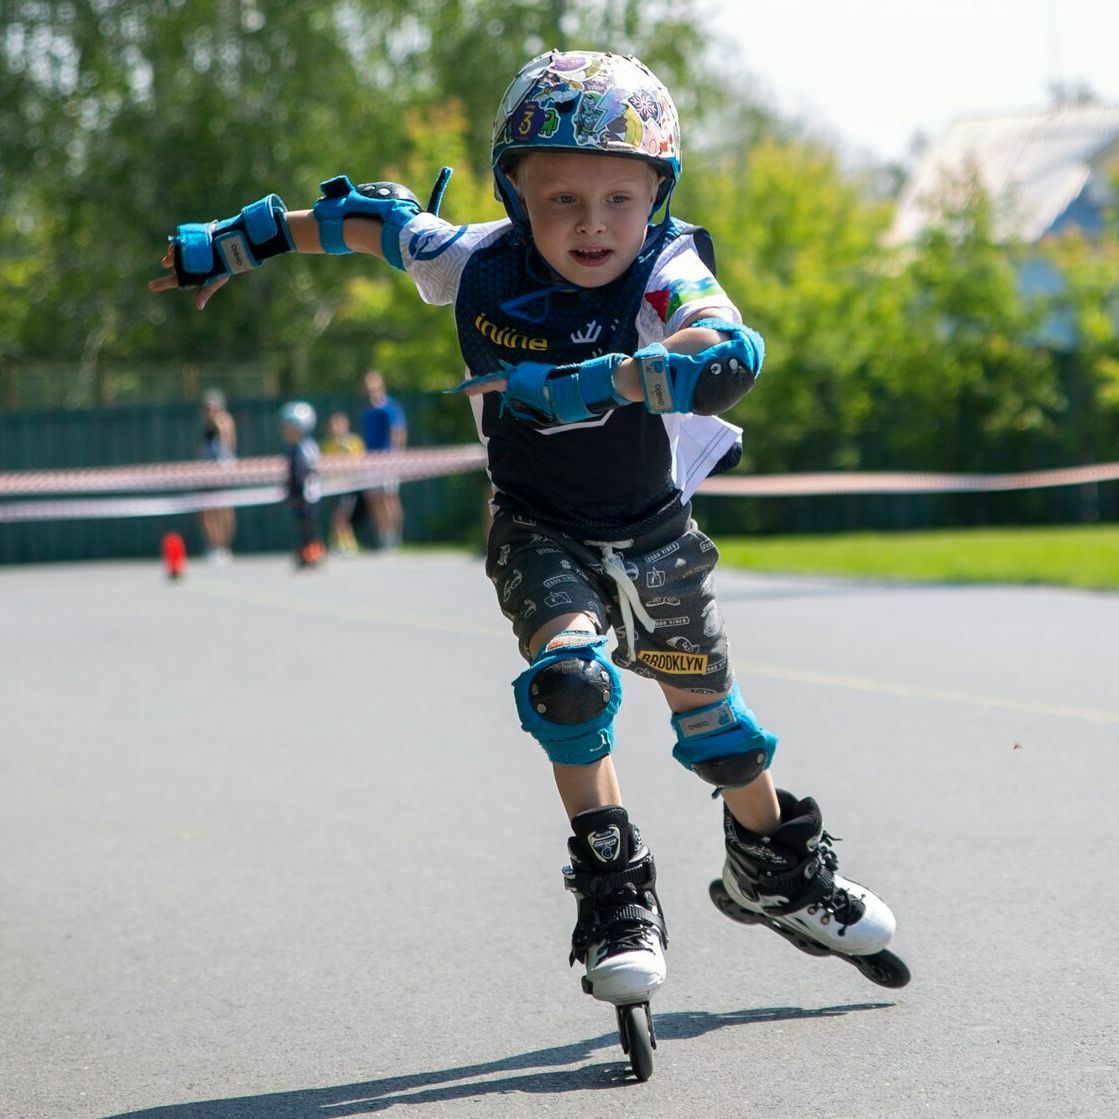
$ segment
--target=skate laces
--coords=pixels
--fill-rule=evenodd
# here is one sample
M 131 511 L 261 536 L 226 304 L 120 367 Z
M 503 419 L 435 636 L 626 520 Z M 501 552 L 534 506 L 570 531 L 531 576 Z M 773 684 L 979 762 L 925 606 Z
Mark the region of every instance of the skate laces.
M 603 948 L 602 954 L 603 958 L 634 950 L 655 951 L 651 940 L 655 926 L 636 914 L 648 911 L 636 887 L 628 884 L 608 897 L 609 903 L 617 907 L 616 913 L 603 930 L 606 935 L 602 938 Z
M 838 936 L 844 936 L 847 928 L 856 923 L 865 914 L 865 905 L 861 899 L 855 897 L 844 887 L 836 885 L 834 876 L 838 868 L 838 857 L 832 846 L 833 843 L 842 841 L 840 837 L 831 836 L 825 829 L 821 834 L 816 853 L 826 877 L 826 891 L 819 899 L 808 906 L 806 912 L 812 916 L 823 910 L 820 923 L 826 925 L 833 919 L 838 923 Z
M 648 875 L 647 868 L 639 864 L 619 871 L 596 874 L 581 873 L 575 868 L 566 882 L 567 888 L 581 895 L 578 919 L 572 937 L 571 963 L 584 961 L 588 950 L 598 944 L 601 959 L 634 950 L 655 951 L 654 934 L 659 934 L 663 943 L 667 943 L 666 931 L 654 891 L 643 887 Z

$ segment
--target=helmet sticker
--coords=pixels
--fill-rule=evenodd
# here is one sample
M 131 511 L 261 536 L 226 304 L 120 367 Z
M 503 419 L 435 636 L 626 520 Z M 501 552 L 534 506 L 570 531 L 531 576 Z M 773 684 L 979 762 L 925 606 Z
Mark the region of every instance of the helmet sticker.
M 635 58 L 600 52 L 550 52 L 527 62 L 505 93 L 495 122 L 492 157 L 496 186 L 512 216 L 523 217 L 501 164 L 506 153 L 540 150 L 590 151 L 631 156 L 654 161 L 664 180 L 656 205 L 666 200 L 680 174 L 680 134 L 677 113 L 668 90 L 645 65 Z

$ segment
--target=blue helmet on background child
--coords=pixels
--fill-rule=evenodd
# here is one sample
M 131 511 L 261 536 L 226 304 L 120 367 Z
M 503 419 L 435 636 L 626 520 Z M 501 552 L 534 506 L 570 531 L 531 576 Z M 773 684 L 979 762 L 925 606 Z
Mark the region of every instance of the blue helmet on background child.
M 302 401 L 294 401 L 283 405 L 279 413 L 279 420 L 282 425 L 290 425 L 297 429 L 301 434 L 306 435 L 314 430 L 317 420 L 315 410 L 309 403 Z
M 552 51 L 535 57 L 523 67 L 507 89 L 495 119 L 492 152 L 495 192 L 516 225 L 528 221 L 515 189 L 506 172 L 516 154 L 532 151 L 580 151 L 634 157 L 651 163 L 664 177 L 653 210 L 666 203 L 681 173 L 679 119 L 672 97 L 661 81 L 636 57 L 591 51 Z

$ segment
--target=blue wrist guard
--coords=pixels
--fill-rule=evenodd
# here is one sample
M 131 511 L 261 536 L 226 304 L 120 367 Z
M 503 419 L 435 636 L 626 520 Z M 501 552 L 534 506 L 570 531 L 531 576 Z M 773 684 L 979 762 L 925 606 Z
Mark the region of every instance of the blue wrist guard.
M 315 204 L 312 213 L 318 223 L 321 243 L 325 252 L 332 254 L 347 254 L 352 251 L 344 244 L 343 223 L 346 217 L 359 215 L 375 218 L 381 222 L 381 253 L 386 262 L 399 270 L 404 270 L 399 244 L 399 234 L 404 225 L 422 211 L 419 200 L 407 187 L 391 182 L 368 183 L 354 187 L 347 175 L 339 175 L 320 184 L 322 195 Z
M 748 392 L 761 369 L 764 358 L 764 344 L 760 335 L 746 327 L 714 319 L 702 319 L 689 325 L 708 328 L 732 335 L 730 339 L 709 347 L 694 355 L 669 352 L 659 343 L 650 344 L 636 353 L 647 410 L 655 414 L 675 412 L 714 415 L 732 406 Z
M 270 257 L 295 250 L 286 220 L 286 207 L 277 194 L 271 194 L 243 208 L 235 217 L 208 223 L 189 223 L 178 226 L 175 235 L 169 238 L 173 251 L 173 264 L 180 287 L 203 286 L 217 279 L 257 268 Z
M 501 412 L 509 411 L 518 419 L 544 426 L 560 423 L 574 423 L 602 415 L 614 408 L 631 403 L 617 392 L 614 382 L 614 371 L 626 358 L 624 354 L 610 353 L 574 365 L 554 366 L 542 363 L 526 362 L 506 366 L 505 371 L 468 379 L 452 391 L 460 391 L 468 386 L 499 378 L 507 379 L 507 386 L 502 394 Z

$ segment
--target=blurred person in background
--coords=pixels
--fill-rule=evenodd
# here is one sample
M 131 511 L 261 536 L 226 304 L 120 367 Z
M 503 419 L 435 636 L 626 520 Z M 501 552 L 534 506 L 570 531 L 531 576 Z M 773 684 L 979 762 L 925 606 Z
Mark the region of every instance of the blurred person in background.
M 330 534 L 329 539 L 332 549 L 345 556 L 355 556 L 359 550 L 353 527 L 353 518 L 357 503 L 357 493 L 345 493 L 339 495 L 334 501 L 330 516 Z M 336 411 L 328 417 L 328 435 L 321 445 L 322 453 L 327 456 L 339 456 L 360 459 L 364 456 L 365 448 L 361 438 L 351 431 L 349 417 L 343 411 Z
M 325 557 L 325 548 L 322 541 L 318 520 L 321 497 L 321 486 L 317 468 L 320 455 L 319 447 L 313 436 L 317 415 L 309 403 L 302 401 L 286 403 L 280 410 L 281 434 L 286 445 L 287 475 L 286 500 L 294 515 L 297 533 L 297 542 L 295 558 L 297 570 L 317 567 Z
M 236 425 L 227 408 L 224 393 L 217 389 L 209 389 L 204 393 L 201 404 L 202 424 L 198 455 L 201 460 L 230 463 L 236 456 Z M 234 508 L 213 508 L 200 511 L 200 519 L 207 559 L 214 564 L 227 564 L 232 556 L 231 550 L 236 524 Z
M 404 449 L 407 442 L 407 430 L 404 412 L 399 402 L 387 394 L 383 375 L 375 369 L 365 374 L 364 385 L 367 402 L 361 413 L 361 434 L 366 452 L 396 451 Z M 394 479 L 371 487 L 365 491 L 364 496 L 370 519 L 380 547 L 388 550 L 395 549 L 401 543 L 403 528 L 403 511 L 399 495 L 399 482 Z

